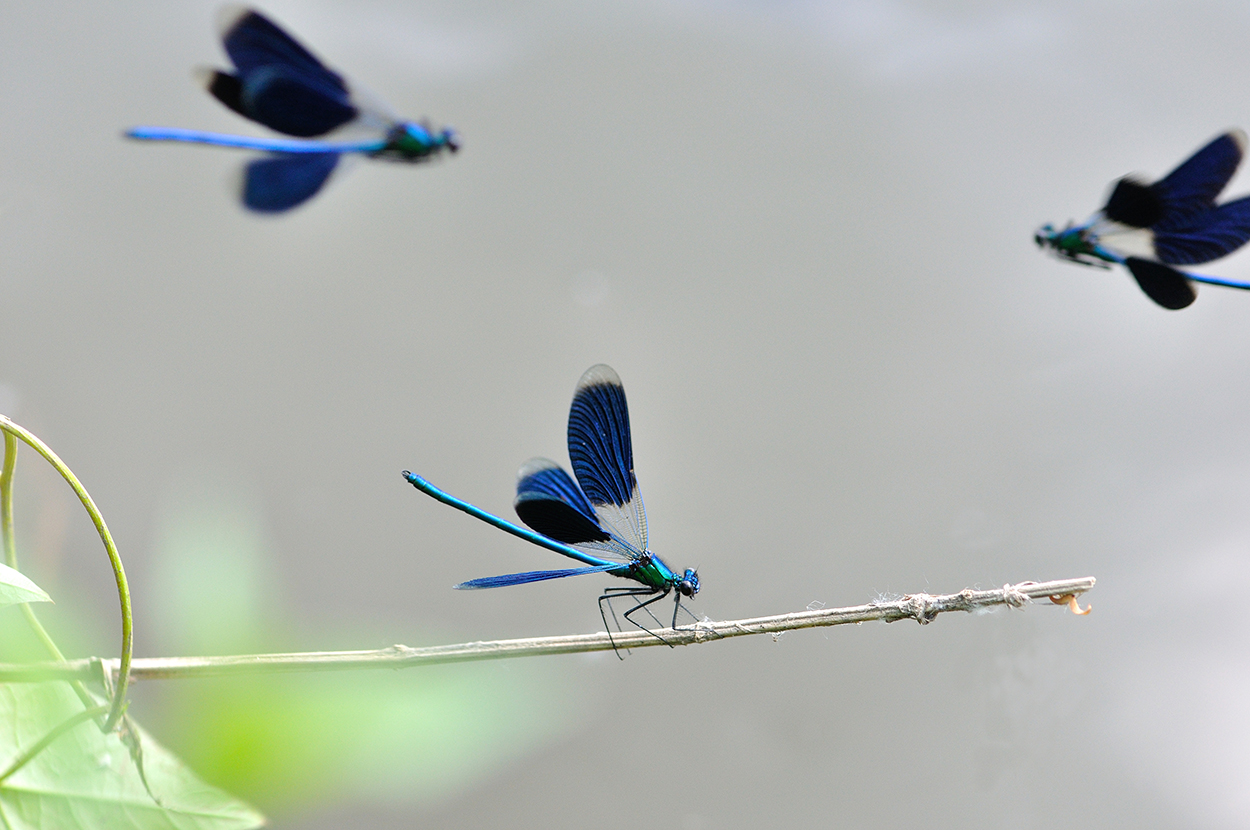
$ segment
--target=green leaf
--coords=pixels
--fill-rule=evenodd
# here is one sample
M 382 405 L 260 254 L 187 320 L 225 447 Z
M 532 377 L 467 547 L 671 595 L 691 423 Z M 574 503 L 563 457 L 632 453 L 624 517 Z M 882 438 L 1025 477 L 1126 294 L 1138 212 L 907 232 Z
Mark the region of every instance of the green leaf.
M 139 729 L 147 781 L 159 804 L 148 794 L 127 746 L 117 734 L 102 734 L 95 722 L 87 721 L 60 737 L 0 785 L 0 825 L 15 830 L 43 830 L 72 827 L 84 830 L 115 828 L 198 830 L 241 830 L 263 826 L 265 818 L 245 803 L 203 782 L 148 734 Z M 5 765 L 59 724 L 83 709 L 82 704 L 65 683 L 0 685 L 0 765 Z
M 51 602 L 51 597 L 28 578 L 18 571 L 0 563 L 0 606 L 19 603 L 34 602 Z

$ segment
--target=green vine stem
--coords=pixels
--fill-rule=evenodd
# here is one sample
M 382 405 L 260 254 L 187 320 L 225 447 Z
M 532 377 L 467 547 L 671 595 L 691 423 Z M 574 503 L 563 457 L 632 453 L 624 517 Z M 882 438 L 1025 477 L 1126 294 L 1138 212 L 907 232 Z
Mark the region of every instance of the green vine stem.
M 13 480 L 15 469 L 17 450 L 17 438 L 6 430 L 4 434 L 4 445 L 5 449 L 3 469 L 0 473 L 0 534 L 3 538 L 5 563 L 11 568 L 18 571 L 13 512 Z M 64 656 L 37 618 L 33 608 L 27 603 L 22 603 L 20 607 L 36 635 L 52 658 L 58 661 L 65 661 Z
M 45 444 L 37 437 L 5 416 L 0 415 L 0 428 L 5 434 L 5 458 L 0 480 L 3 491 L 0 495 L 0 521 L 3 525 L 5 555 L 11 567 L 15 567 L 16 555 L 12 529 L 12 476 L 15 464 L 17 446 L 14 436 L 21 439 L 47 460 L 62 476 L 72 488 L 90 516 L 104 545 L 114 572 L 119 595 L 122 624 L 122 642 L 115 689 L 108 716 L 102 728 L 111 732 L 123 714 L 130 677 L 133 643 L 133 622 L 129 589 L 121 559 L 103 517 L 84 487 L 64 462 Z M 37 633 L 54 656 L 64 659 L 27 605 L 27 615 Z
M 674 645 L 701 645 L 741 636 L 770 634 L 775 638 L 790 630 L 878 621 L 892 622 L 908 619 L 927 625 L 939 614 L 956 611 L 971 612 L 995 606 L 1022 608 L 1036 601 L 1049 601 L 1083 615 L 1090 611 L 1077 606 L 1077 598 L 1094 587 L 1096 579 L 1089 577 L 1042 582 L 1024 582 L 988 590 L 967 589 L 948 595 L 917 594 L 850 607 L 817 609 L 741 620 L 699 622 L 686 628 L 640 631 L 544 637 L 413 648 L 400 644 L 377 650 L 135 659 L 129 670 L 132 680 L 183 679 L 255 674 L 367 669 L 396 669 L 438 664 L 545 655 L 577 653 Z M 97 680 L 116 671 L 116 661 L 88 657 L 58 664 L 0 665 L 0 683 L 58 680 Z
M 78 725 L 106 712 L 110 709 L 107 705 L 98 705 L 75 714 L 51 730 L 39 741 L 20 754 L 0 776 L 0 785 L 46 748 L 58 738 Z
M 13 481 L 15 470 L 17 450 L 17 438 L 10 433 L 3 432 L 5 452 L 3 468 L 0 472 L 0 536 L 3 540 L 5 563 L 14 570 L 18 570 L 15 529 L 13 514 Z M 20 603 L 21 610 L 33 632 L 53 659 L 63 663 L 66 659 L 39 620 L 33 607 L 28 603 Z M 93 709 L 97 703 L 81 681 L 71 681 L 71 687 L 85 707 Z

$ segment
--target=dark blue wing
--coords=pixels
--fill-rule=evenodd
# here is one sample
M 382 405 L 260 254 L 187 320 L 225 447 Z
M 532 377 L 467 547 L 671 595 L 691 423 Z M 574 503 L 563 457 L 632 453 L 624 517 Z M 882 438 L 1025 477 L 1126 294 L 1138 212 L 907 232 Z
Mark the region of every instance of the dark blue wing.
M 1196 298 L 1196 293 L 1192 285 L 1182 272 L 1161 263 L 1135 257 L 1127 257 L 1125 263 L 1142 290 L 1154 301 L 1162 307 L 1172 310 L 1184 308 L 1193 303 Z
M 276 131 L 299 137 L 322 135 L 356 118 L 359 112 L 342 77 L 326 67 L 285 32 L 258 12 L 245 10 L 226 24 L 222 42 L 237 70 L 237 74 L 214 72 L 209 81 L 208 90 L 229 108 Z
M 593 566 L 580 568 L 527 572 L 476 579 L 455 585 L 455 589 L 475 589 L 501 587 L 587 574 L 622 568 L 621 563 L 612 563 L 599 566 Z
M 1131 177 L 1126 177 L 1117 181 L 1102 211 L 1105 216 L 1115 222 L 1134 228 L 1145 228 L 1153 226 L 1164 218 L 1166 206 L 1153 185 L 1145 185 Z
M 1235 172 L 1243 158 L 1246 136 L 1241 130 L 1233 130 L 1216 138 L 1195 153 L 1165 177 L 1151 186 L 1159 195 L 1165 206 L 1163 223 L 1167 223 L 1189 214 L 1210 208 Z
M 536 458 L 525 463 L 518 474 L 517 491 L 514 508 L 523 522 L 532 529 L 555 540 L 569 544 L 592 542 L 607 542 L 610 537 L 599 525 L 593 509 L 578 486 L 564 470 L 548 459 Z
M 618 376 L 608 366 L 598 365 L 587 371 L 580 380 L 571 406 L 568 424 L 568 446 L 571 463 L 579 484 L 592 504 L 625 505 L 630 499 L 636 484 L 633 466 L 631 437 L 626 397 Z
M 242 200 L 246 207 L 257 212 L 280 212 L 296 207 L 317 193 L 334 170 L 340 158 L 338 153 L 303 153 L 299 154 L 275 154 L 249 162 L 246 167 Z
M 347 91 L 343 79 L 325 66 L 305 48 L 272 21 L 253 9 L 241 9 L 223 22 L 222 31 L 223 46 L 237 69 L 244 73 L 267 65 L 286 65 L 310 77 L 317 77 L 330 85 L 335 85 L 342 91 Z
M 1225 256 L 1250 241 L 1250 197 L 1244 197 L 1190 216 L 1183 227 L 1169 227 L 1162 225 L 1154 229 L 1153 243 L 1157 258 L 1163 262 L 1175 265 L 1188 265 L 1208 262 Z
M 635 478 L 627 403 L 621 380 L 609 366 L 599 364 L 586 371 L 579 381 L 570 410 L 567 435 L 570 459 L 577 480 L 594 510 L 600 524 L 608 533 L 640 554 L 646 550 L 647 536 L 645 511 Z

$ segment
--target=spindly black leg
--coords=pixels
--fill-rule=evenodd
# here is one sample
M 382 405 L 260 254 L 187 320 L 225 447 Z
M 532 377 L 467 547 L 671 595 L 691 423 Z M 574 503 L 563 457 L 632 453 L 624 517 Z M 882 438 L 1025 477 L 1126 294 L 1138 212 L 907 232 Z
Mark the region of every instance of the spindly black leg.
M 604 601 L 608 600 L 608 610 L 612 613 L 613 619 L 613 624 L 619 632 L 621 629 L 615 611 L 610 601 L 614 591 L 620 589 L 606 589 L 604 594 L 600 596 L 599 603 L 601 614 L 601 618 L 604 623 L 605 629 L 610 635 L 612 627 L 607 624 L 603 608 Z
M 642 596 L 648 596 L 656 592 L 652 589 L 646 588 L 607 588 L 599 598 L 599 606 L 605 629 L 609 635 L 614 652 L 619 659 L 624 659 L 616 645 L 612 633 L 611 626 L 607 623 L 604 605 L 606 600 L 608 609 L 612 613 L 614 622 L 619 632 L 621 628 L 611 601 L 614 597 L 627 596 L 635 597 Z M 632 624 L 637 625 L 628 615 L 639 606 L 636 606 L 624 615 Z
M 623 617 L 642 630 L 646 631 L 666 645 L 673 647 L 673 645 L 653 631 L 644 627 L 631 617 L 633 613 L 641 609 L 645 609 L 652 604 L 668 596 L 669 590 L 666 589 L 652 598 L 645 601 L 641 602 L 623 614 Z M 648 609 L 648 613 L 655 619 L 654 615 Z
M 649 616 L 656 627 L 663 628 L 663 623 L 649 606 L 654 602 L 667 596 L 669 591 L 665 591 L 657 597 L 640 603 L 629 610 L 624 616 L 634 613 L 635 611 L 642 610 Z M 630 622 L 643 630 L 650 631 L 651 629 L 640 624 L 631 618 Z

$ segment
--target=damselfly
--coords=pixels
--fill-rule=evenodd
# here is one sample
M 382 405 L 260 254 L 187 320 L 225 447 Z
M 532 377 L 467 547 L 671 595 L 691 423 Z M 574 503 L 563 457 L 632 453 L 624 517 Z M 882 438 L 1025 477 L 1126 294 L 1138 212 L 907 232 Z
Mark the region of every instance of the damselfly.
M 1215 200 L 1234 174 L 1243 157 L 1247 136 L 1239 129 L 1218 136 L 1161 180 L 1149 185 L 1131 176 L 1116 181 L 1106 205 L 1081 226 L 1070 223 L 1060 231 L 1047 223 L 1035 233 L 1035 244 L 1065 260 L 1093 267 L 1110 268 L 1112 263 L 1125 265 L 1149 298 L 1167 309 L 1183 309 L 1197 298 L 1192 281 L 1250 290 L 1250 283 L 1196 274 L 1173 267 L 1205 263 L 1226 256 L 1250 240 L 1250 196 L 1217 205 Z
M 233 72 L 212 69 L 204 75 L 208 91 L 228 108 L 245 117 L 296 139 L 273 139 L 160 127 L 137 127 L 127 132 L 128 137 L 151 141 L 176 141 L 266 151 L 269 155 L 246 164 L 241 202 L 249 209 L 260 212 L 281 212 L 299 205 L 317 193 L 337 167 L 342 154 L 359 154 L 374 158 L 408 162 L 425 162 L 444 150 L 455 152 L 459 145 L 455 132 L 449 128 L 435 129 L 426 124 L 401 120 L 376 103 L 366 103 L 342 76 L 328 68 L 277 25 L 255 10 L 245 9 L 229 12 L 222 28 L 222 43 L 235 68 Z
M 691 598 L 701 589 L 697 571 L 690 569 L 679 575 L 649 550 L 646 515 L 634 472 L 628 410 L 623 386 L 615 371 L 603 364 L 587 369 L 576 386 L 568 421 L 568 450 L 576 481 L 555 462 L 544 458 L 530 459 L 519 470 L 514 510 L 531 531 L 500 518 L 448 494 L 414 473 L 403 471 L 405 479 L 426 494 L 520 538 L 584 563 L 586 567 L 526 572 L 471 580 L 454 586 L 459 589 L 493 588 L 600 572 L 638 582 L 639 586 L 607 588 L 599 599 L 601 617 L 609 633 L 608 616 L 613 598 L 628 597 L 635 603 L 622 616 L 643 630 L 650 630 L 632 616 L 672 593 L 675 599 L 671 626 L 676 627 L 682 597 Z

